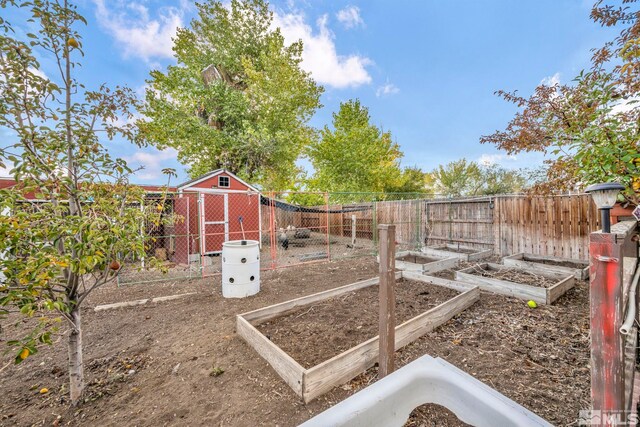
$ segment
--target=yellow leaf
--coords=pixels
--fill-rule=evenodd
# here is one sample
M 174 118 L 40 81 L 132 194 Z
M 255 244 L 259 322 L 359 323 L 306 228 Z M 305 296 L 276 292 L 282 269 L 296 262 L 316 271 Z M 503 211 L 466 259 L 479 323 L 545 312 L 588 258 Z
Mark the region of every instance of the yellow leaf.
M 19 356 L 22 360 L 26 359 L 30 354 L 30 350 L 28 348 L 24 348 L 21 352 Z
M 45 394 L 49 392 L 50 391 L 46 388 L 42 388 L 40 391 L 40 394 Z

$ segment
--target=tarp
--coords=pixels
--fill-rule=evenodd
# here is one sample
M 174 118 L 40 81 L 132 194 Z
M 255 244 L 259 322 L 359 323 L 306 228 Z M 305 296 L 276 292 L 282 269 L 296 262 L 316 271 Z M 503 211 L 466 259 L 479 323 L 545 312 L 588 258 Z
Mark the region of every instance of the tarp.
M 364 211 L 372 209 L 372 206 L 356 206 L 343 208 L 338 210 L 313 208 L 301 206 L 284 202 L 274 199 L 266 197 L 261 195 L 261 204 L 268 206 L 273 206 L 279 209 L 291 212 L 320 213 L 329 213 L 333 214 L 338 213 L 344 213 Z

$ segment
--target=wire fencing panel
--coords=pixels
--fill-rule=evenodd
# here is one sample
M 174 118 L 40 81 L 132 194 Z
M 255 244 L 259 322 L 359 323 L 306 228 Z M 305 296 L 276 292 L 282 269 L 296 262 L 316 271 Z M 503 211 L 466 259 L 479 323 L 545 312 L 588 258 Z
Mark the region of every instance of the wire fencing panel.
M 121 260 L 122 268 L 118 277 L 118 284 L 148 283 L 157 281 L 187 279 L 200 275 L 199 236 L 197 217 L 197 197 L 193 194 L 185 194 L 169 193 L 164 196 L 160 194 L 149 194 L 140 209 L 162 211 L 162 220 L 157 223 L 146 222 L 140 225 L 140 233 L 145 236 L 144 247 L 146 256 L 138 259 Z M 151 266 L 149 260 L 153 257 L 160 266 Z
M 263 238 L 263 268 L 276 268 L 290 266 L 312 261 L 327 260 L 329 256 L 328 238 L 328 226 L 327 217 L 329 213 L 327 202 L 328 198 L 326 194 L 322 193 L 290 192 L 272 192 L 263 197 L 263 224 L 266 228 L 266 238 Z

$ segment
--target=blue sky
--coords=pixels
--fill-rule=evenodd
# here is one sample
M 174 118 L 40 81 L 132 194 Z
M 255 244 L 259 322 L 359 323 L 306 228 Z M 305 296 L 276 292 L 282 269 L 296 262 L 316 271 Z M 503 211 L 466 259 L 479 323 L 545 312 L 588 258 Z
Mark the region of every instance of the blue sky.
M 515 90 L 528 95 L 542 80 L 568 82 L 589 64 L 590 50 L 613 38 L 612 31 L 600 27 L 589 20 L 591 2 L 582 0 L 492 0 L 358 1 L 290 0 L 272 2 L 277 22 L 288 40 L 303 39 L 305 46 L 303 65 L 326 90 L 322 100 L 324 106 L 312 120 L 312 126 L 321 127 L 329 123 L 340 102 L 357 97 L 369 108 L 373 122 L 391 132 L 405 154 L 403 166 L 416 165 L 428 171 L 444 163 L 464 157 L 471 160 L 490 160 L 510 168 L 537 166 L 543 160 L 540 154 L 525 154 L 510 158 L 494 148 L 479 143 L 480 136 L 504 128 L 516 109 L 493 94 L 498 89 Z M 86 56 L 78 76 L 92 88 L 104 83 L 113 86 L 126 84 L 142 94 L 150 69 L 163 69 L 172 62 L 171 39 L 177 26 L 187 26 L 196 13 L 194 2 L 185 0 L 79 0 L 79 9 L 89 21 L 83 33 Z M 112 152 L 145 169 L 137 174 L 135 181 L 141 183 L 162 183 L 161 168 L 175 167 L 181 180 L 187 179 L 186 168 L 177 162 L 173 150 L 140 149 L 123 142 L 105 142 Z M 42 72 L 54 76 L 53 64 L 43 57 Z M 18 26 L 25 25 L 21 16 L 8 16 Z M 0 130 L 5 143 L 13 138 L 4 130 Z

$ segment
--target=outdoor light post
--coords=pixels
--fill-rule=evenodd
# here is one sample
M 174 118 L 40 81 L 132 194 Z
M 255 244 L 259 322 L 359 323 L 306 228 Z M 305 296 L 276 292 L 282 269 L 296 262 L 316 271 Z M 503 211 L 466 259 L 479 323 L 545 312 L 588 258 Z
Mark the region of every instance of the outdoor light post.
M 611 228 L 610 219 L 610 210 L 616 203 L 619 192 L 625 188 L 622 184 L 615 182 L 610 182 L 608 183 L 601 183 L 589 185 L 585 190 L 585 192 L 591 194 L 594 202 L 601 213 L 602 233 L 610 233 Z

